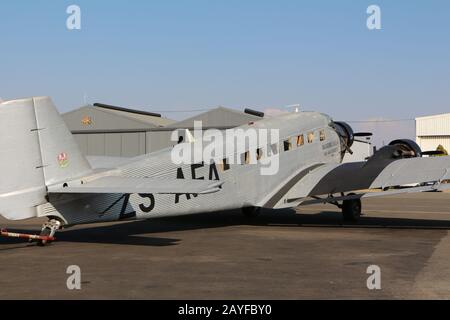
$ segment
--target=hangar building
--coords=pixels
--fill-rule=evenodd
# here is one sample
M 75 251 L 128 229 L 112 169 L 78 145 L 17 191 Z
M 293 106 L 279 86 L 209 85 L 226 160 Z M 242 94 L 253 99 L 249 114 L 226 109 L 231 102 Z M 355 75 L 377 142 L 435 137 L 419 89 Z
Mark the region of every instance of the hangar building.
M 448 151 L 450 151 L 450 113 L 445 114 L 435 115 L 430 116 L 420 117 L 416 118 L 416 141 L 423 151 L 431 151 L 435 150 L 440 144 Z
M 166 148 L 174 144 L 170 139 L 173 131 L 178 129 L 183 132 L 187 129 L 192 130 L 194 126 L 194 121 L 202 121 L 204 130 L 212 128 L 224 130 L 242 125 L 252 121 L 259 121 L 260 117 L 231 109 L 220 107 L 179 122 L 162 117 L 154 113 L 100 104 L 95 104 L 82 107 L 67 113 L 63 114 L 63 118 L 80 146 L 81 150 L 86 156 L 134 157 Z

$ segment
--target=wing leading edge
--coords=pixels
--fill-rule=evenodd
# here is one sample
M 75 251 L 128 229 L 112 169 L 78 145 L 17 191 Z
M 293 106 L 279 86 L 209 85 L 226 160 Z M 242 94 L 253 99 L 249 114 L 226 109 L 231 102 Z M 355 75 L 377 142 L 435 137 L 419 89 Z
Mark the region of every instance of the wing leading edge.
M 415 158 L 401 159 L 397 160 L 391 159 L 375 159 L 364 162 L 360 162 L 340 164 L 325 164 L 317 166 L 306 174 L 288 191 L 270 206 L 274 208 L 292 207 L 301 203 L 307 198 L 368 189 L 379 189 L 383 190 L 386 188 L 414 184 L 410 188 L 395 192 L 422 192 L 449 189 L 445 184 L 440 184 L 445 180 L 450 180 L 450 156 L 445 157 Z M 369 196 L 379 196 L 392 194 L 394 191 L 384 191 Z M 427 182 L 429 186 L 416 186 Z M 325 202 L 318 200 L 312 200 L 311 202 Z M 358 197 L 363 197 L 363 193 Z

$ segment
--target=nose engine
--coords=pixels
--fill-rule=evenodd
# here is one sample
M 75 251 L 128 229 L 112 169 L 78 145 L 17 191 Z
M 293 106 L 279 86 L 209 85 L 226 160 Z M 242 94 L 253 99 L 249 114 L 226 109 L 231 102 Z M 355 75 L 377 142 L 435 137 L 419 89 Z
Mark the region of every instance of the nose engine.
M 353 154 L 351 147 L 353 145 L 355 136 L 353 130 L 350 125 L 344 122 L 334 122 L 334 128 L 338 135 L 339 135 L 341 142 L 342 158 L 345 154 L 345 152 L 350 152 L 348 153 Z

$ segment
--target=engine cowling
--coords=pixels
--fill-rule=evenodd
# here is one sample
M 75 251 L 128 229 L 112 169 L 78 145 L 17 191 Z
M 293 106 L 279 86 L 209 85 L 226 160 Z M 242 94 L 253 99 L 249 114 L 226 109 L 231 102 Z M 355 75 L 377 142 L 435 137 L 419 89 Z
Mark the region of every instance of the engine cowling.
M 420 147 L 414 141 L 407 139 L 398 139 L 400 140 L 395 140 L 389 143 L 389 145 L 383 147 L 376 151 L 374 155 L 368 159 L 368 164 L 373 163 L 378 163 L 385 160 L 389 161 L 406 158 L 422 157 L 422 152 Z
M 354 141 L 354 132 L 350 125 L 344 122 L 334 122 L 333 126 L 340 139 L 341 143 L 341 161 L 344 157 L 346 152 L 353 154 L 351 147 L 353 145 Z
M 341 138 L 342 139 L 343 139 L 347 147 L 349 148 L 353 145 L 354 141 L 354 132 L 351 126 L 348 124 L 344 122 L 334 122 L 336 131 Z
M 399 139 L 393 141 L 389 143 L 389 146 L 393 146 L 397 147 L 394 156 L 400 158 L 407 158 L 422 157 L 422 151 L 420 147 L 415 141 L 408 139 Z

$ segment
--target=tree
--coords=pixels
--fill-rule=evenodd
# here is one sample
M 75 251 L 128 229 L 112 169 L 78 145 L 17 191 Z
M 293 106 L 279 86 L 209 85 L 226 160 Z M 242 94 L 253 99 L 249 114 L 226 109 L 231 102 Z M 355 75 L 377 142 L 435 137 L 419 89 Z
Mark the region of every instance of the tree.
M 448 156 L 448 153 L 446 149 L 441 145 L 439 145 L 436 150 L 437 151 L 441 152 L 441 154 L 436 155 L 438 156 Z

